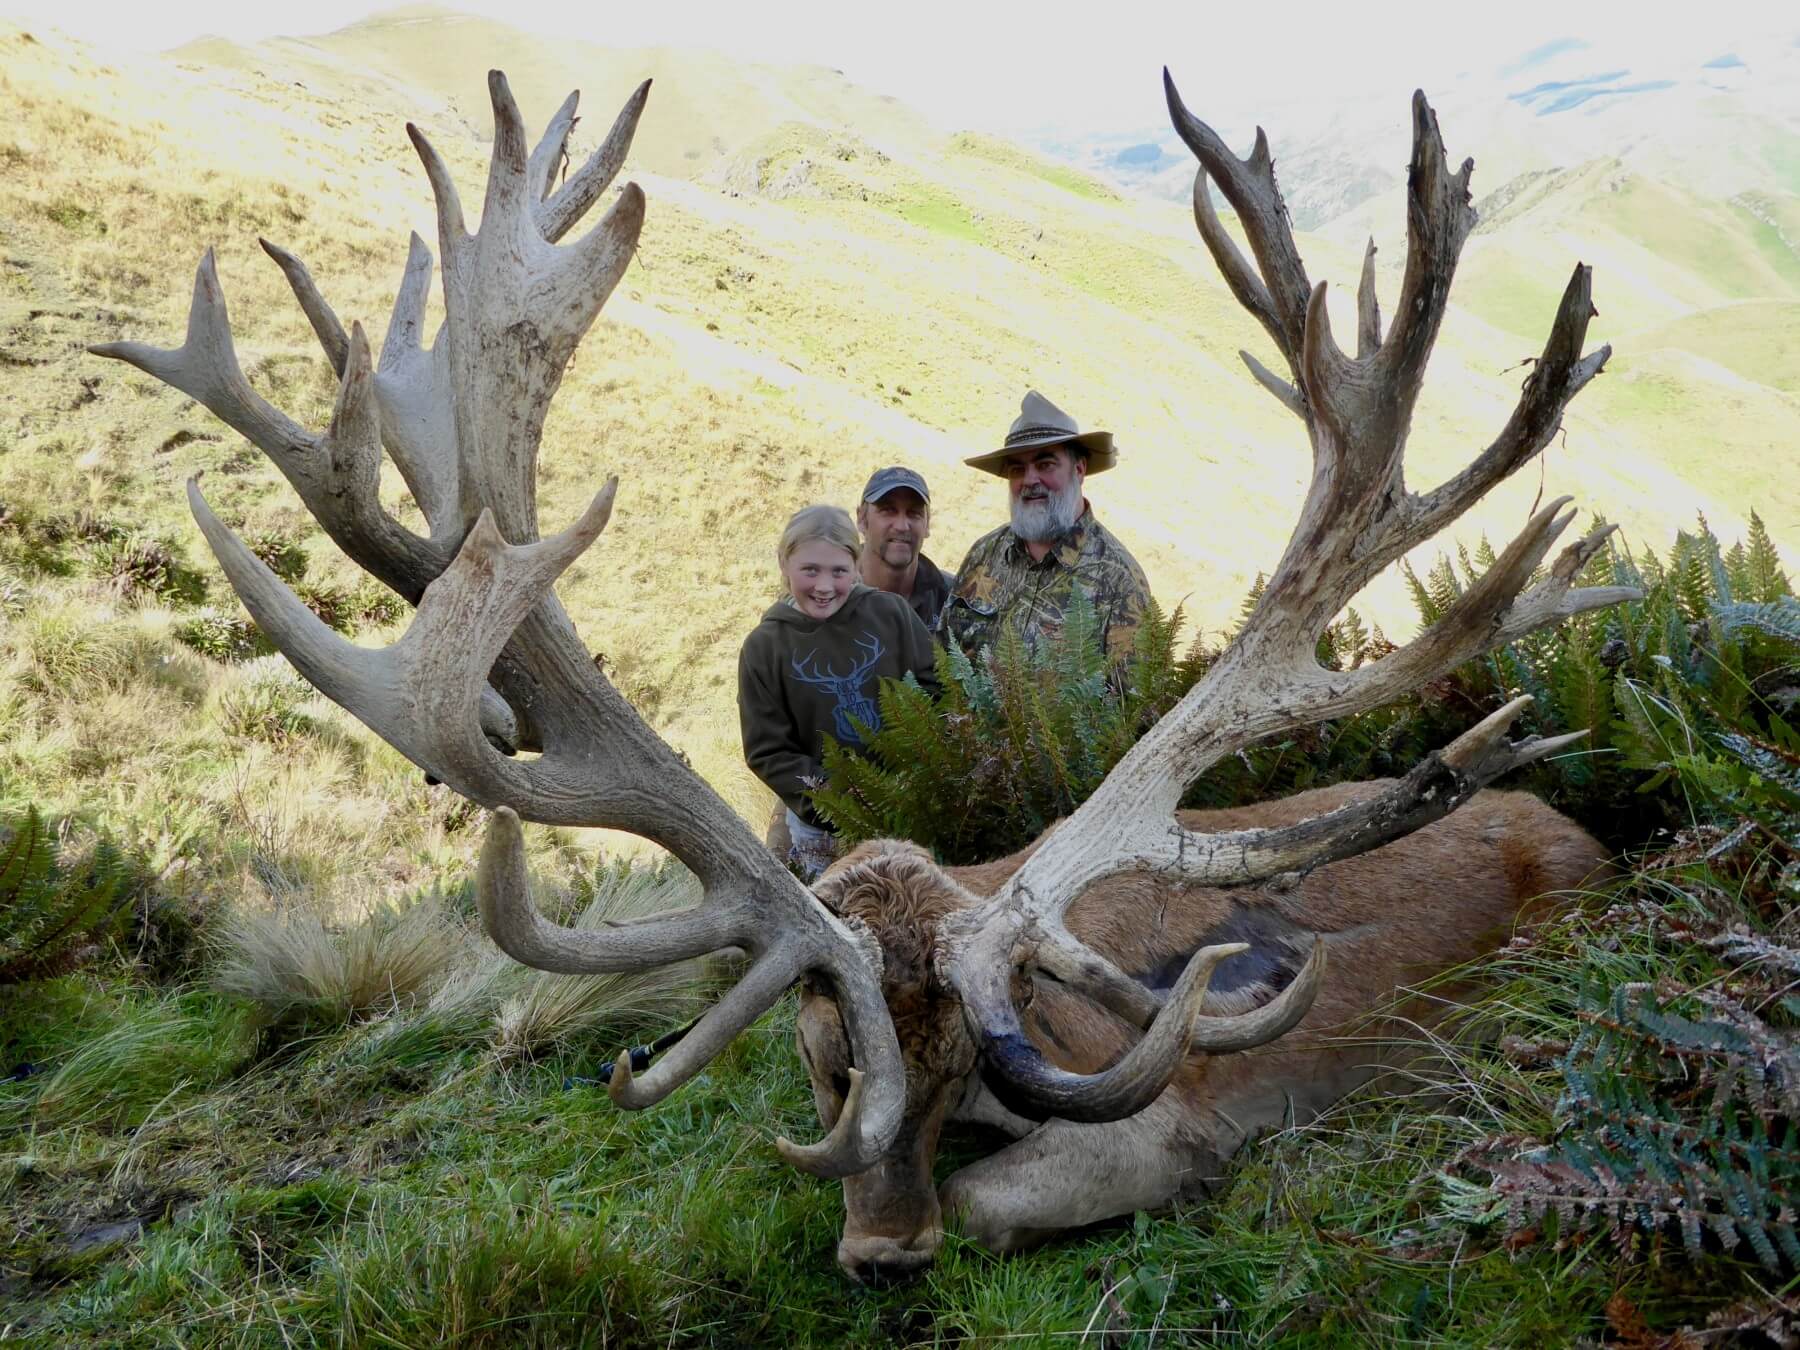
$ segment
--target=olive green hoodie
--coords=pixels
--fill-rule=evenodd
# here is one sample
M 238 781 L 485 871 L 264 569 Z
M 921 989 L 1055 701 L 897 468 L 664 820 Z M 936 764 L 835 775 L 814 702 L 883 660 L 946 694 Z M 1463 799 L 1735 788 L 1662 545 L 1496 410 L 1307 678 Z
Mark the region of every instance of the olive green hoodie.
M 855 722 L 873 729 L 881 725 L 877 699 L 881 678 L 901 679 L 910 670 L 927 689 L 936 690 L 933 639 L 910 606 L 899 596 L 858 584 L 836 612 L 822 622 L 806 615 L 787 598 L 769 608 L 742 647 L 739 663 L 738 690 L 741 732 L 747 765 L 807 824 L 828 828 L 813 812 L 805 794 L 810 786 L 823 780 L 823 739 L 827 734 L 843 745 L 861 745 Z

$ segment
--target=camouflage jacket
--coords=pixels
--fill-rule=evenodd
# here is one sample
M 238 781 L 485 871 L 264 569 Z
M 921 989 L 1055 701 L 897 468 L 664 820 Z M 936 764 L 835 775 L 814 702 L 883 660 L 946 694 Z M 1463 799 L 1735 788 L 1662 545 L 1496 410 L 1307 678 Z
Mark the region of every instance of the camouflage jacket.
M 1123 545 L 1097 522 L 1090 508 L 1085 507 L 1073 528 L 1036 563 L 1008 524 L 978 539 L 958 570 L 956 587 L 943 616 L 943 633 L 971 654 L 984 646 L 992 646 L 1001 622 L 1017 624 L 1028 645 L 1062 630 L 1065 612 L 1078 586 L 1086 593 L 1100 620 L 1102 639 L 1109 655 L 1116 658 L 1129 653 L 1150 592 L 1143 570 Z

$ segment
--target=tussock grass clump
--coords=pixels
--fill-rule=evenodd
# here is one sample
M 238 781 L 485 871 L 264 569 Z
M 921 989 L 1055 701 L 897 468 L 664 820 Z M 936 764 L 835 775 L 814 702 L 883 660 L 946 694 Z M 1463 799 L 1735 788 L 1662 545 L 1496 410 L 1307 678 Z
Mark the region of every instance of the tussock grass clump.
M 466 934 L 435 898 L 420 898 L 403 907 L 377 906 L 359 921 L 341 929 L 331 928 L 319 914 L 296 905 L 283 912 L 238 912 L 225 922 L 220 961 L 212 979 L 216 988 L 254 1004 L 273 1021 L 315 1024 L 349 1022 L 417 1003 L 435 990 L 467 948 Z
M 239 677 L 222 680 L 215 686 L 214 713 L 223 730 L 231 736 L 280 744 L 318 729 L 320 723 L 304 709 L 317 695 L 280 656 L 269 656 L 246 664 Z
M 229 1073 L 249 1047 L 244 1016 L 203 991 L 132 999 L 121 1004 L 115 1021 L 80 1044 L 27 1102 L 33 1123 L 46 1127 L 86 1126 L 115 1129 L 139 1126 L 182 1092 L 210 1087 Z
M 11 645 L 27 683 L 41 693 L 88 695 L 121 685 L 136 673 L 142 661 L 143 638 L 136 626 L 90 610 L 40 607 L 27 610 L 13 621 Z
M 482 1028 L 504 1058 L 529 1057 L 570 1043 L 603 1027 L 621 1038 L 642 1027 L 694 1015 L 707 989 L 706 963 L 697 960 L 652 970 L 614 975 L 563 975 L 526 968 L 484 941 L 473 961 L 447 980 L 430 1004 L 429 1015 L 447 1025 Z M 578 910 L 571 926 L 592 931 L 642 916 L 697 903 L 702 891 L 695 876 L 677 863 L 654 866 L 602 867 L 591 882 L 546 900 L 550 912 Z

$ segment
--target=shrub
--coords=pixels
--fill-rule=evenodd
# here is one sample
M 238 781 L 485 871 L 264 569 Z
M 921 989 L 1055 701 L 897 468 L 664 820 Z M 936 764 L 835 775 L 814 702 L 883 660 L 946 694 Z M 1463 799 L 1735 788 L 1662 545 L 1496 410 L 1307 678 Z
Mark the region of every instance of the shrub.
M 274 649 L 250 617 L 242 612 L 232 613 L 209 607 L 178 623 L 173 630 L 177 640 L 202 655 L 222 663 L 234 663 L 272 654 Z
M 220 692 L 216 704 L 219 721 L 228 734 L 278 744 L 319 729 L 317 720 L 304 711 L 304 707 L 316 694 L 281 657 L 271 657 L 245 668 L 243 677 Z
M 175 605 L 189 606 L 203 603 L 208 588 L 205 576 L 187 566 L 177 545 L 150 535 L 134 533 L 120 535 L 104 534 L 94 539 L 86 551 L 86 567 L 124 598 L 150 597 Z
M 434 898 L 420 898 L 400 907 L 379 906 L 345 929 L 328 926 L 318 913 L 293 907 L 283 913 L 238 911 L 223 923 L 222 949 L 213 984 L 220 990 L 253 1003 L 274 1023 L 339 1024 L 410 1006 L 433 992 L 467 947 L 464 934 Z

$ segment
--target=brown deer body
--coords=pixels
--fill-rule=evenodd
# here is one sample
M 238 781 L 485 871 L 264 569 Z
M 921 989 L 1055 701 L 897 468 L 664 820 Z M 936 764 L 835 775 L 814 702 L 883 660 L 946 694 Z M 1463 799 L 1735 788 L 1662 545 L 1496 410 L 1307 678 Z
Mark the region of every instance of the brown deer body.
M 561 176 L 578 100 L 571 95 L 532 148 L 506 79 L 488 75 L 495 133 L 479 227 L 470 232 L 450 169 L 417 127 L 408 128 L 436 201 L 445 320 L 428 347 L 424 327 L 434 256 L 416 235 L 378 357 L 359 323 L 346 330 L 298 259 L 268 242 L 341 381 L 330 426 L 309 432 L 259 395 L 241 371 L 212 251 L 201 260 L 182 346 L 110 343 L 92 350 L 133 364 L 194 398 L 270 456 L 335 543 L 418 610 L 404 636 L 385 650 L 356 647 L 325 626 L 212 512 L 194 481 L 189 502 L 222 567 L 256 622 L 304 676 L 437 780 L 493 811 L 476 886 L 486 929 L 518 961 L 567 973 L 618 973 L 735 948 L 749 957 L 740 980 L 646 1072 L 620 1062 L 609 1093 L 621 1107 L 646 1108 L 682 1086 L 798 981 L 810 990 L 801 1042 L 823 1074 L 824 1139 L 775 1145 L 795 1167 L 850 1183 L 850 1208 L 878 1248 L 845 1264 L 879 1273 L 928 1261 L 939 1222 L 921 1163 L 952 1109 L 1023 1129 L 1027 1117 L 1051 1122 L 951 1181 L 945 1196 L 983 1238 L 1003 1248 L 1203 1182 L 1244 1133 L 1334 1097 L 1364 1071 L 1357 1057 L 1311 1038 L 1381 1008 L 1404 982 L 1472 957 L 1540 891 L 1577 883 L 1592 846 L 1535 808 L 1494 796 L 1416 840 L 1505 772 L 1577 737 L 1506 739 L 1529 699 L 1515 700 L 1390 784 L 1309 796 L 1232 816 L 1176 816 L 1181 795 L 1213 763 L 1261 740 L 1388 703 L 1507 641 L 1638 593 L 1575 584 L 1606 530 L 1549 553 L 1574 517 L 1562 498 L 1535 512 L 1489 570 L 1412 642 L 1352 671 L 1325 670 L 1315 657 L 1321 632 L 1368 581 L 1449 524 L 1552 440 L 1568 402 L 1602 369 L 1610 349 L 1582 354 L 1591 309 L 1589 269 L 1577 265 L 1507 425 L 1461 472 L 1423 493 L 1405 484 L 1404 444 L 1459 252 L 1474 224 L 1467 162 L 1453 174 L 1424 95 L 1414 95 L 1405 266 L 1391 328 L 1383 332 L 1370 242 L 1357 295 L 1356 355 L 1341 350 L 1292 237 L 1264 135 L 1240 160 L 1166 88 L 1174 126 L 1199 159 L 1194 220 L 1229 288 L 1267 333 L 1288 376 L 1245 354 L 1251 373 L 1305 425 L 1314 466 L 1295 529 L 1253 612 L 1225 652 L 1067 821 L 1019 859 L 950 876 L 904 844 L 844 862 L 813 894 L 800 885 L 597 669 L 553 585 L 606 528 L 617 480 L 562 534 L 540 537 L 535 476 L 545 418 L 570 359 L 634 257 L 647 203 L 630 182 L 586 234 L 563 244 L 622 168 L 650 88 L 639 87 L 594 155 Z M 696 873 L 704 896 L 694 907 L 590 932 L 547 923 L 529 898 L 520 820 L 629 830 L 663 845 Z M 427 527 L 415 532 L 380 502 L 384 454 L 400 471 Z M 864 881 L 918 911 L 918 924 L 847 898 Z M 1233 205 L 1253 263 L 1213 210 L 1210 179 Z M 1545 839 L 1563 839 L 1574 861 L 1543 862 Z M 1071 1157 L 1093 1173 L 1069 1204 Z M 1311 1011 L 1300 1041 L 1247 1056 L 1295 1029 Z M 1394 866 L 1422 849 L 1431 866 Z
M 861 846 L 832 867 L 815 888 L 830 907 L 868 926 L 884 949 L 884 987 L 908 1068 L 907 1111 L 895 1148 L 874 1169 L 845 1179 L 846 1223 L 838 1258 L 848 1273 L 865 1283 L 906 1276 L 927 1264 L 940 1246 L 945 1214 L 972 1240 L 1001 1252 L 1029 1246 L 1070 1228 L 1200 1195 L 1221 1177 L 1224 1162 L 1249 1138 L 1287 1123 L 1303 1123 L 1407 1053 L 1459 991 L 1441 988 L 1402 1003 L 1403 991 L 1491 952 L 1554 898 L 1596 881 L 1609 865 L 1607 852 L 1580 828 L 1530 795 L 1485 791 L 1454 814 L 1377 850 L 1336 862 L 1284 884 L 1232 889 L 1120 876 L 1095 884 L 1070 908 L 1066 927 L 1078 940 L 1147 987 L 1167 990 L 1201 947 L 1249 944 L 1215 969 L 1202 1011 L 1229 1016 L 1267 1004 L 1291 985 L 1321 938 L 1330 974 L 1298 1026 L 1264 1048 L 1187 1058 L 1150 1106 L 1122 1120 L 1094 1123 L 1040 1122 L 1013 1112 L 988 1084 L 956 990 L 932 967 L 943 922 L 1001 888 L 1043 841 L 991 865 L 939 870 L 913 846 L 885 840 Z M 1017 991 L 1026 1035 L 1047 1058 L 1069 1072 L 1092 1075 L 1122 1057 L 1138 1036 L 1131 1023 L 1051 980 Z M 831 997 L 817 992 L 803 1001 L 797 1035 L 823 1123 L 835 1122 L 847 1081 L 847 1048 Z M 1293 824 L 1375 793 L 1376 784 L 1334 786 L 1236 810 L 1181 813 L 1186 828 L 1206 832 Z M 958 1119 L 996 1126 L 1019 1141 L 933 1186 L 932 1168 L 939 1126 Z

